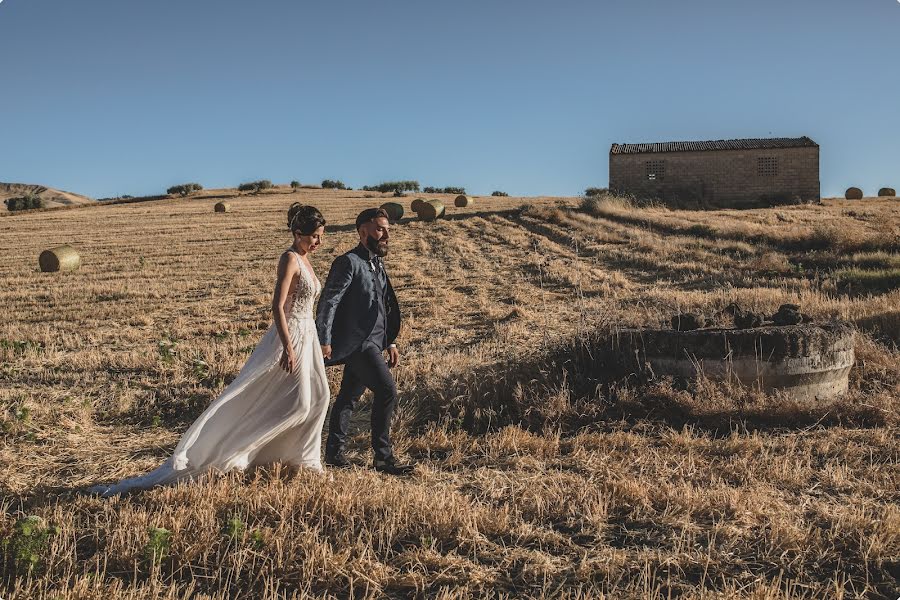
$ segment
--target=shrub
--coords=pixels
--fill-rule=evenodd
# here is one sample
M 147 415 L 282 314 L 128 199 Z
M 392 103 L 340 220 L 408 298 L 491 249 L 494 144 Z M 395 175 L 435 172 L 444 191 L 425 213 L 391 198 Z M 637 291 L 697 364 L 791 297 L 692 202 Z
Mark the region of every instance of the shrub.
M 24 196 L 11 198 L 5 201 L 8 210 L 13 211 L 43 208 L 44 206 L 43 201 L 37 194 L 29 193 Z
M 292 180 L 290 183 L 290 187 L 293 189 L 298 189 L 302 186 L 300 182 L 296 180 Z
M 238 186 L 238 191 L 244 192 L 247 191 L 257 193 L 265 189 L 273 188 L 273 183 L 269 180 L 260 180 L 256 181 L 248 182 L 243 183 Z
M 412 180 L 403 181 L 383 182 L 373 186 L 362 186 L 364 191 L 392 192 L 419 191 L 419 182 Z
M 501 191 L 493 191 L 490 196 L 503 197 L 508 197 L 509 195 L 508 193 Z
M 423 193 L 441 193 L 450 194 L 465 195 L 465 187 L 455 187 L 449 186 L 444 188 L 434 187 L 427 187 L 423 189 Z
M 342 181 L 338 180 L 332 180 L 326 179 L 322 181 L 321 186 L 324 189 L 338 189 L 343 190 L 347 189 L 345 185 Z
M 609 193 L 608 188 L 589 187 L 585 190 L 584 195 L 588 197 L 599 196 L 604 195 Z
M 195 192 L 203 190 L 203 186 L 198 183 L 187 183 L 169 187 L 166 191 L 167 194 L 172 195 L 178 194 L 183 197 Z

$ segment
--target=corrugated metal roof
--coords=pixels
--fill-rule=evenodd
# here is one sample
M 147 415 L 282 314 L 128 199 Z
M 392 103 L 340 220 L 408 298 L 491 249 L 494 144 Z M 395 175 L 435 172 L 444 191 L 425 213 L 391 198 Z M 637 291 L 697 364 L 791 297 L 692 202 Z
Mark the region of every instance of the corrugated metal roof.
M 653 143 L 637 144 L 612 144 L 609 154 L 627 154 L 673 152 L 689 152 L 723 150 L 768 149 L 806 147 L 819 147 L 810 137 L 805 136 L 798 138 L 776 138 L 742 139 L 699 141 L 688 141 Z

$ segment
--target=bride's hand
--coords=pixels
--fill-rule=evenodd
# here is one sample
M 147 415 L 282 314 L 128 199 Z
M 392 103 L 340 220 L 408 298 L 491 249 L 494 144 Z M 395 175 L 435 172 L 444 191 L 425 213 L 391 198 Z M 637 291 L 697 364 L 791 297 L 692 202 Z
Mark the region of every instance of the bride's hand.
M 284 350 L 282 354 L 281 358 L 279 362 L 280 366 L 288 373 L 292 373 L 296 365 L 296 360 L 293 351 Z

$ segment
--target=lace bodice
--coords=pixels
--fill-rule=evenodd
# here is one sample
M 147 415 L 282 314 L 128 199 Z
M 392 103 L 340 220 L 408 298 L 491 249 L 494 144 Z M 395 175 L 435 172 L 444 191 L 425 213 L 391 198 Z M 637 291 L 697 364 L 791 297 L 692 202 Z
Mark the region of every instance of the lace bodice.
M 285 307 L 289 322 L 305 319 L 313 319 L 313 312 L 316 300 L 322 289 L 320 281 L 300 257 L 294 251 L 289 251 L 298 263 L 300 271 L 295 284 L 288 297 Z

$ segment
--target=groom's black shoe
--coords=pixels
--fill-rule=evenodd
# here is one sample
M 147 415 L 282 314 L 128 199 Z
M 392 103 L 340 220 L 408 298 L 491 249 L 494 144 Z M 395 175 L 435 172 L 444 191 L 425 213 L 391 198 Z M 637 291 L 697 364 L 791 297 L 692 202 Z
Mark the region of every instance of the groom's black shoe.
M 352 463 L 347 458 L 343 451 L 338 451 L 334 453 L 326 453 L 325 461 L 326 465 L 337 468 L 348 468 L 352 466 Z
M 415 464 L 409 464 L 397 463 L 395 458 L 392 456 L 386 459 L 374 459 L 373 464 L 375 471 L 399 476 L 411 474 L 415 468 Z

